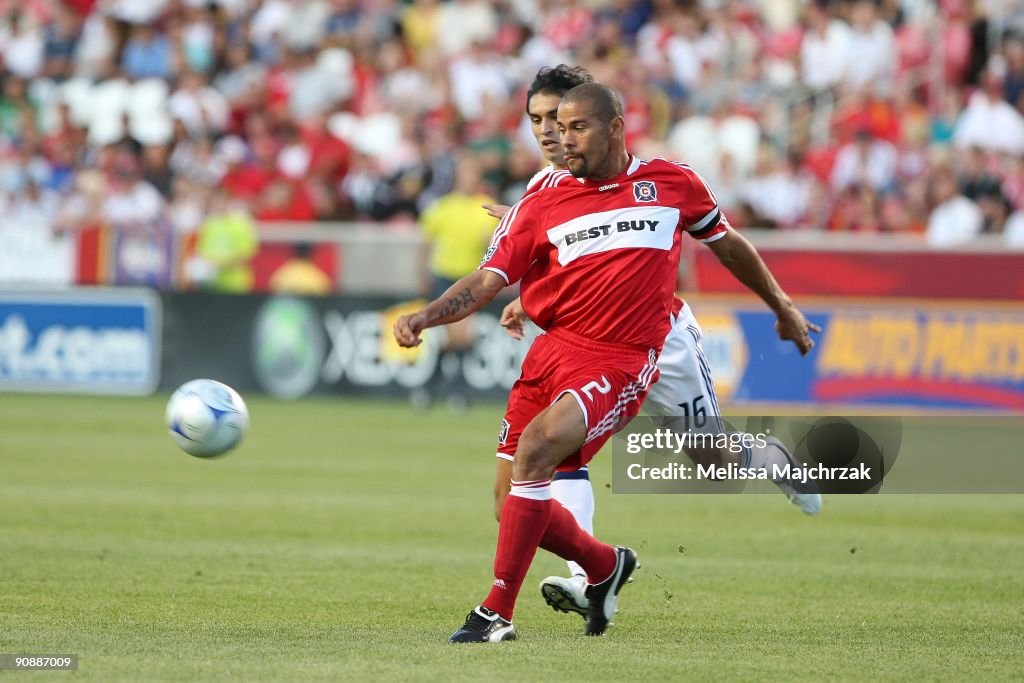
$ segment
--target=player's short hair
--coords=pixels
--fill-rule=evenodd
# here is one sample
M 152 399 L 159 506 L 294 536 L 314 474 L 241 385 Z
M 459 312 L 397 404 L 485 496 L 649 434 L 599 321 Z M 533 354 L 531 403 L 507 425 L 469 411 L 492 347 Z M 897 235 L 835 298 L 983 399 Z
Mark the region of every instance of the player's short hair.
M 576 103 L 585 102 L 591 105 L 594 113 L 602 122 L 609 123 L 616 117 L 624 117 L 624 112 L 620 98 L 612 88 L 596 82 L 588 82 L 575 87 L 563 95 L 562 103 Z
M 527 92 L 526 105 L 528 109 L 530 99 L 537 93 L 555 94 L 561 96 L 570 90 L 582 84 L 593 82 L 593 77 L 581 66 L 572 67 L 565 64 L 561 64 L 555 67 L 543 67 L 538 71 Z

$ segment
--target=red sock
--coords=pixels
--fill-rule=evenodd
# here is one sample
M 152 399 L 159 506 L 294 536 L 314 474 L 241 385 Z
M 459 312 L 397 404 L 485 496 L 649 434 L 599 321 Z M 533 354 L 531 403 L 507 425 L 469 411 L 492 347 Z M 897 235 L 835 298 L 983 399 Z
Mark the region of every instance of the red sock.
M 550 482 L 513 482 L 513 490 L 505 500 L 501 514 L 494 568 L 495 580 L 488 595 L 483 602 L 483 606 L 498 613 L 503 618 L 511 622 L 517 597 L 536 552 L 555 503 L 550 497 Z M 526 497 L 516 494 L 516 490 L 521 487 L 529 490 Z
M 602 543 L 580 527 L 570 511 L 555 500 L 553 501 L 550 519 L 539 546 L 565 559 L 577 562 L 587 573 L 589 583 L 597 583 L 606 579 L 614 571 L 617 558 L 614 547 Z

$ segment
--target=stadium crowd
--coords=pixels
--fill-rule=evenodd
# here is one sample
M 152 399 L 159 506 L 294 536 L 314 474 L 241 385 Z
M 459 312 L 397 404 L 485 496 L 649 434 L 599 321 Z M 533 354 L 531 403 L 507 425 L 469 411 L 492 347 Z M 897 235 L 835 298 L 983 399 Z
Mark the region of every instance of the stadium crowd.
M 3 0 L 0 12 L 0 204 L 5 222 L 34 222 L 65 230 L 96 222 L 117 228 L 197 232 L 210 214 L 241 206 L 258 221 L 371 220 L 409 227 L 431 202 L 453 191 L 457 158 L 467 150 L 477 158 L 489 194 L 504 204 L 515 201 L 540 163 L 524 112 L 524 89 L 540 66 L 578 63 L 624 97 L 630 148 L 641 157 L 664 155 L 689 162 L 708 179 L 735 225 L 832 231 L 919 233 L 935 244 L 960 244 L 982 233 L 1003 233 L 1009 243 L 1024 243 L 1024 11 L 1020 3 L 950 0 L 474 0 Z

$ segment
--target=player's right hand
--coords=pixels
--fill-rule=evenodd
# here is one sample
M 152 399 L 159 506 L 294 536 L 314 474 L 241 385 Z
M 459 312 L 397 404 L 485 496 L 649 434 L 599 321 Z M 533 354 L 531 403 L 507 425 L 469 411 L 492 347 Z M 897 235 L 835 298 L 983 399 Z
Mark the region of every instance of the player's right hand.
M 512 208 L 506 205 L 494 204 L 482 204 L 481 206 L 485 209 L 490 216 L 500 219 Z
M 521 340 L 524 336 L 525 331 L 524 327 L 528 318 L 522 306 L 520 298 L 517 298 L 504 307 L 501 318 L 500 323 L 506 330 L 509 335 L 517 340 Z
M 401 316 L 393 325 L 393 332 L 396 342 L 402 347 L 409 348 L 418 346 L 422 341 L 420 334 L 425 327 L 426 317 L 420 312 Z
M 794 305 L 789 304 L 777 315 L 776 330 L 780 340 L 791 341 L 795 344 L 802 355 L 806 356 L 815 345 L 814 340 L 809 336 L 812 332 L 817 334 L 821 332 L 821 327 L 808 321 L 804 315 Z

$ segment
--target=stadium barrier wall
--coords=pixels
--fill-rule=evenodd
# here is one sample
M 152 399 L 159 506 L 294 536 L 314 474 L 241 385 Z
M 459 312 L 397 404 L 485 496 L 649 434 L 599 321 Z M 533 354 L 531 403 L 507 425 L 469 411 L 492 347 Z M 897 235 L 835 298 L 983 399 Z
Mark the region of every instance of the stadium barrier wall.
M 776 339 L 772 314 L 758 300 L 704 296 L 689 301 L 704 330 L 703 344 L 723 402 L 737 408 L 747 404 L 828 405 L 902 409 L 1024 412 L 1024 306 L 1014 303 L 940 302 L 873 299 L 819 299 L 800 302 L 810 319 L 824 328 L 811 355 L 803 359 L 792 344 Z M 262 391 L 285 399 L 316 394 L 396 395 L 428 383 L 438 372 L 444 330 L 428 330 L 423 346 L 409 352 L 397 348 L 390 334 L 395 317 L 419 304 L 394 297 L 332 297 L 309 299 L 255 295 L 241 297 L 169 294 L 164 297 L 166 326 L 163 388 L 168 390 L 189 379 L 204 376 L 224 381 L 242 391 Z M 517 376 L 530 340 L 516 342 L 498 325 L 499 303 L 474 317 L 476 341 L 458 369 L 462 380 L 476 395 L 504 399 Z
M 0 391 L 50 391 L 136 395 L 171 389 L 196 376 L 219 379 L 244 392 L 264 392 L 287 400 L 310 394 L 398 395 L 438 379 L 445 330 L 429 330 L 418 350 L 400 350 L 389 333 L 396 316 L 422 303 L 395 296 L 302 298 L 259 295 L 234 296 L 198 293 L 157 295 L 148 289 L 81 288 L 43 291 L 11 290 L 0 292 Z M 776 339 L 773 316 L 755 299 L 703 294 L 688 300 L 704 330 L 703 344 L 723 402 L 735 407 L 753 404 L 911 409 L 1024 412 L 1024 306 L 1019 302 L 862 298 L 800 298 L 800 306 L 823 330 L 811 355 L 802 359 L 791 344 Z M 475 342 L 458 367 L 447 367 L 476 395 L 502 400 L 517 377 L 529 342 L 510 339 L 498 323 L 502 300 L 474 317 Z
M 986 236 L 958 249 L 929 248 L 919 236 L 744 230 L 787 290 L 796 295 L 821 295 L 1024 300 L 1024 251 L 1010 249 L 996 236 Z M 186 289 L 185 264 L 191 256 L 193 236 L 150 234 L 121 234 L 99 227 L 83 228 L 72 235 L 54 236 L 41 226 L 13 226 L 0 223 L 0 283 L 43 285 L 92 284 L 146 285 L 165 290 Z M 368 223 L 273 223 L 260 226 L 261 248 L 252 261 L 256 292 L 268 292 L 271 275 L 290 257 L 295 243 L 314 244 L 312 259 L 329 278 L 337 294 L 412 297 L 424 290 L 427 247 L 417 229 Z M 682 288 L 687 291 L 742 294 L 744 288 L 722 267 L 712 253 L 691 240 L 684 240 Z
M 814 233 L 795 236 L 791 233 L 755 231 L 751 238 L 776 278 L 791 295 L 826 296 L 908 297 L 951 299 L 1024 300 L 1024 251 L 1010 249 L 997 240 L 986 239 L 955 249 L 927 247 L 917 240 L 888 236 L 841 235 Z M 745 294 L 747 290 L 719 262 L 709 249 L 698 249 L 693 252 L 687 289 L 704 292 Z

